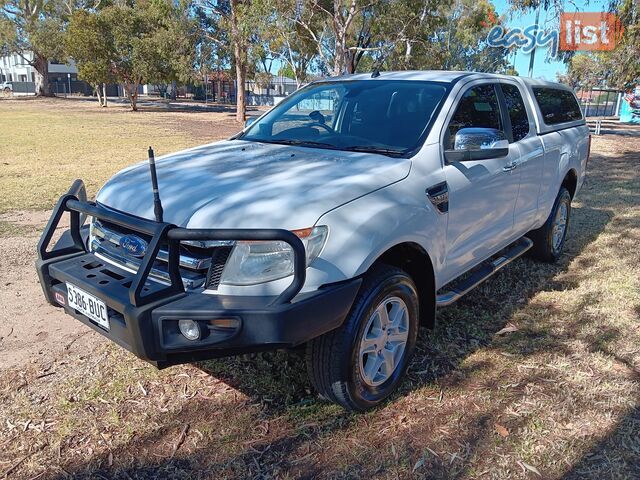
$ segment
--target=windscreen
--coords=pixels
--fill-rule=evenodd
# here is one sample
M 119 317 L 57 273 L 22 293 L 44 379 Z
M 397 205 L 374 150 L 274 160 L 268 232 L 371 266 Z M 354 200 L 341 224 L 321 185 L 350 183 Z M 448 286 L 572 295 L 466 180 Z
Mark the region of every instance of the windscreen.
M 364 80 L 360 81 L 327 82 L 312 85 L 293 94 L 252 125 L 240 138 L 250 141 L 287 144 L 352 151 L 369 151 L 393 156 L 402 155 L 418 147 L 426 135 L 432 119 L 447 91 L 444 85 L 433 82 Z

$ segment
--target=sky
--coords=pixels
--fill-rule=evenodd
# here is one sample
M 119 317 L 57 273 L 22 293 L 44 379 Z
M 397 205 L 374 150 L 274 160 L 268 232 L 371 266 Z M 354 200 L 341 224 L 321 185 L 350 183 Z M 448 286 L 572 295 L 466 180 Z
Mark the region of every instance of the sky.
M 562 62 L 556 61 L 547 61 L 547 47 L 541 47 L 536 49 L 533 77 L 552 81 L 556 81 L 556 73 L 566 73 L 566 67 Z M 504 23 L 507 27 L 516 28 L 514 27 L 524 28 L 535 23 L 535 10 L 525 14 L 519 14 L 515 16 L 509 16 L 510 4 L 509 0 L 493 0 L 497 13 L 501 16 L 507 16 L 506 21 Z M 569 2 L 565 0 L 565 12 L 573 12 L 577 11 L 586 12 L 596 12 L 607 10 L 608 0 L 577 0 Z M 519 51 L 515 54 L 515 68 L 522 77 L 528 75 L 530 56 Z M 540 25 L 552 25 L 557 22 L 552 11 L 546 12 L 541 10 L 540 19 Z M 514 61 L 513 55 L 509 60 Z

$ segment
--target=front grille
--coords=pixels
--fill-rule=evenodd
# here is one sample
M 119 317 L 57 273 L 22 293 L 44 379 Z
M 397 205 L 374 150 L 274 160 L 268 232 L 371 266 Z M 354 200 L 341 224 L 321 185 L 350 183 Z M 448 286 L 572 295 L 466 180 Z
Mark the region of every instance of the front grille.
M 233 247 L 228 245 L 205 248 L 189 245 L 181 244 L 179 262 L 181 275 L 185 288 L 193 289 L 201 287 L 217 289 L 224 267 Z M 91 231 L 91 251 L 118 265 L 137 271 L 143 259 L 135 257 L 123 249 L 120 245 L 120 239 L 126 235 L 134 235 L 149 242 L 150 237 L 114 224 L 101 221 L 94 220 Z M 149 277 L 169 284 L 168 263 L 168 251 L 166 247 L 160 248 Z

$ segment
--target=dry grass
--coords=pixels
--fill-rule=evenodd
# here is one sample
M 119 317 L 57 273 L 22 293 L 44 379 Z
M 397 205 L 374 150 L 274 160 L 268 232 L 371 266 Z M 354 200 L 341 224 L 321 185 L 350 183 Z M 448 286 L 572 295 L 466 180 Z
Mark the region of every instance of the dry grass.
M 133 478 L 311 478 L 622 479 L 640 478 L 640 279 L 640 182 L 637 175 L 640 140 L 607 136 L 594 139 L 588 181 L 574 206 L 571 234 L 566 253 L 558 265 L 544 265 L 525 259 L 516 262 L 456 305 L 441 312 L 436 331 L 422 333 L 417 354 L 401 391 L 383 407 L 363 415 L 350 414 L 315 398 L 305 377 L 301 356 L 279 353 L 244 360 L 236 358 L 158 371 L 108 343 L 81 356 L 68 355 L 18 370 L 0 373 L 0 475 L 10 469 L 9 478 Z M 509 322 L 518 328 L 514 333 L 496 334 Z
M 54 99 L 46 100 L 23 99 L 19 100 L 0 100 L 0 189 L 0 213 L 18 209 L 47 209 L 70 185 L 75 178 L 85 178 L 90 193 L 95 194 L 100 186 L 115 172 L 130 164 L 144 159 L 149 145 L 153 145 L 157 156 L 229 136 L 239 129 L 232 121 L 232 112 L 206 113 L 154 111 L 150 109 L 133 112 L 115 104 L 106 109 L 99 109 L 93 101 Z

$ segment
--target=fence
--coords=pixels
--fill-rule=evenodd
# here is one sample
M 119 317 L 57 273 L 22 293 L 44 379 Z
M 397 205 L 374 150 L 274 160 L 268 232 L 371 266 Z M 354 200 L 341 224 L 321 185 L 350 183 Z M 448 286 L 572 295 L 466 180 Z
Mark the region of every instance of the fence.
M 59 81 L 49 82 L 50 91 L 57 96 L 65 96 L 71 94 L 89 96 L 93 94 L 93 88 L 87 83 L 83 81 L 72 81 L 71 82 L 67 81 Z M 36 88 L 34 82 L 22 82 L 12 81 L 12 90 L 14 94 L 35 94 Z
M 79 95 L 90 96 L 93 94 L 94 90 L 89 84 L 83 81 L 73 81 L 60 81 L 50 82 L 49 84 L 51 92 L 58 96 L 65 96 L 70 94 L 75 95 Z
M 585 117 L 596 117 L 619 116 L 620 101 L 622 93 L 620 90 L 595 88 L 593 89 L 577 91 L 577 96 L 580 101 Z
M 12 86 L 12 90 L 14 94 L 31 94 L 35 93 L 35 82 L 11 82 Z

